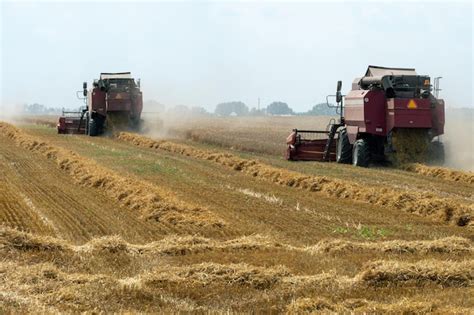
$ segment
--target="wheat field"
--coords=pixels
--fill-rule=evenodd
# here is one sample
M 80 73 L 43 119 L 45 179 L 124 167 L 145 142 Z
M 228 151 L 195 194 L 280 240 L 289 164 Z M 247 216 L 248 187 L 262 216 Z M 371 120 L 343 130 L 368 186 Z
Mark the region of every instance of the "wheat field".
M 286 135 L 294 128 L 326 128 L 327 118 L 296 117 L 202 118 L 162 124 L 150 119 L 146 135 L 121 132 L 109 137 L 89 137 L 78 135 L 58 135 L 53 127 L 55 117 L 30 118 L 14 123 L 0 122 L 0 313 L 127 312 L 163 312 L 222 313 L 226 312 L 321 313 L 468 314 L 474 311 L 474 258 L 473 254 L 474 174 L 468 171 L 414 164 L 396 168 L 380 166 L 360 168 L 332 163 L 309 162 L 295 163 L 283 159 Z

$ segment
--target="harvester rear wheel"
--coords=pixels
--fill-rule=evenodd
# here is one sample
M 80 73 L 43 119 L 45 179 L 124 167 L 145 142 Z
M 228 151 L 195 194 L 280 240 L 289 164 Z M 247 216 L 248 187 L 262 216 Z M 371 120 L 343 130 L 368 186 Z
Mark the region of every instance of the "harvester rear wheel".
M 442 143 L 438 141 L 433 141 L 435 142 L 431 142 L 428 151 L 428 162 L 438 165 L 443 165 L 445 161 L 445 152 L 443 143 Z
M 131 122 L 131 129 L 137 132 L 142 132 L 143 130 L 144 124 L 144 120 L 142 119 L 133 119 Z
M 359 139 L 353 144 L 352 164 L 355 166 L 368 167 L 370 161 L 370 157 L 369 142 L 364 139 Z
M 344 127 L 339 133 L 338 141 L 337 142 L 336 155 L 336 159 L 337 163 L 343 163 L 347 164 L 351 162 L 352 158 L 352 145 L 350 144 L 346 129 Z

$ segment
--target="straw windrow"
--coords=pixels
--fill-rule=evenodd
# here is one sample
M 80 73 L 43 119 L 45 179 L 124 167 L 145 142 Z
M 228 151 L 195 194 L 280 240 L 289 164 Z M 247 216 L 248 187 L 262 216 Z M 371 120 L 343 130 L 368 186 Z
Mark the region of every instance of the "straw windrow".
M 404 299 L 391 303 L 383 303 L 372 301 L 365 299 L 348 299 L 341 302 L 333 302 L 329 299 L 319 297 L 311 298 L 306 297 L 293 300 L 287 307 L 287 314 L 315 313 L 334 314 L 411 314 L 466 314 L 470 313 L 470 309 L 461 307 L 455 307 L 447 305 L 442 305 L 436 302 L 429 302 L 425 301 L 421 302 L 412 300 Z
M 455 170 L 450 169 L 441 167 L 437 167 L 427 166 L 422 164 L 416 163 L 408 164 L 403 167 L 405 170 L 417 173 L 423 175 L 450 181 L 468 184 L 474 184 L 474 173 Z
M 119 253 L 133 255 L 162 255 L 177 256 L 194 254 L 213 251 L 232 252 L 266 250 L 272 251 L 281 250 L 301 252 L 313 255 L 372 252 L 402 254 L 426 254 L 433 253 L 468 254 L 473 251 L 472 242 L 468 239 L 457 237 L 449 237 L 431 240 L 415 241 L 394 240 L 390 241 L 362 242 L 335 239 L 331 240 L 322 240 L 312 246 L 299 247 L 279 242 L 267 236 L 257 235 L 244 236 L 229 240 L 217 240 L 194 235 L 185 236 L 171 235 L 159 240 L 145 244 L 130 244 L 118 236 L 110 236 L 95 238 L 82 245 L 73 245 L 63 240 L 47 236 L 41 236 L 16 230 L 8 227 L 0 226 L 0 248 L 19 251 L 50 252 L 89 253 Z
M 224 222 L 206 209 L 189 205 L 179 201 L 168 191 L 144 181 L 128 176 L 122 176 L 117 173 L 75 153 L 53 145 L 24 133 L 17 128 L 9 124 L 0 122 L 0 133 L 15 141 L 18 146 L 36 152 L 56 162 L 59 168 L 65 171 L 78 183 L 83 186 L 91 187 L 101 190 L 109 197 L 123 206 L 140 212 L 146 218 L 174 225 L 212 226 L 219 228 L 224 226 Z
M 33 312 L 57 307 L 63 310 L 85 311 L 92 305 L 97 305 L 98 310 L 124 312 L 130 306 L 158 311 L 163 304 L 175 310 L 194 311 L 227 307 L 235 301 L 236 308 L 250 306 L 241 295 L 254 299 L 248 303 L 282 303 L 277 310 L 281 311 L 290 300 L 295 299 L 287 309 L 294 312 L 311 311 L 323 312 L 330 311 L 341 312 L 414 310 L 418 307 L 445 310 L 436 305 L 428 306 L 419 301 L 402 304 L 382 304 L 361 299 L 340 300 L 353 292 L 404 289 L 428 290 L 432 288 L 469 289 L 473 286 L 474 263 L 467 254 L 462 260 L 425 259 L 412 262 L 397 260 L 390 253 L 390 259 L 369 262 L 362 266 L 356 265 L 349 275 L 335 269 L 301 272 L 272 259 L 254 264 L 235 260 L 254 255 L 259 250 L 278 255 L 277 251 L 294 251 L 290 255 L 299 254 L 320 255 L 320 259 L 328 259 L 328 252 L 282 244 L 268 237 L 255 235 L 224 241 L 195 236 L 169 236 L 157 241 L 141 245 L 131 244 L 116 236 L 93 239 L 82 245 L 75 245 L 53 238 L 35 235 L 4 227 L 0 231 L 0 249 L 3 259 L 0 263 L 0 291 L 11 293 L 7 295 L 0 293 L 0 303 L 15 305 L 16 309 Z M 202 262 L 202 253 L 219 250 L 236 256 L 219 255 L 203 257 L 228 256 L 220 262 L 208 261 Z M 224 305 L 207 300 L 223 292 L 230 293 L 223 297 Z M 361 243 L 343 250 L 358 252 L 366 249 Z M 387 242 L 373 242 L 373 249 L 394 246 Z M 427 253 L 429 240 L 421 245 L 421 256 Z M 458 252 L 459 243 L 450 253 L 470 254 L 464 249 Z M 169 257 L 169 256 L 196 254 L 197 261 L 187 257 Z M 307 298 L 308 294 L 320 294 L 317 299 Z M 335 296 L 337 300 L 327 299 L 323 296 Z M 449 243 L 450 238 L 432 241 L 439 241 Z M 418 244 L 406 241 L 405 246 Z M 410 250 L 402 253 L 410 254 L 417 252 Z
M 474 213 L 474 205 L 466 205 L 450 198 L 440 198 L 430 193 L 410 192 L 395 192 L 387 188 L 367 187 L 353 182 L 327 178 L 322 176 L 305 175 L 300 173 L 271 166 L 256 160 L 249 160 L 227 153 L 214 152 L 195 148 L 188 145 L 178 144 L 163 140 L 155 140 L 139 135 L 123 132 L 118 134 L 118 139 L 143 147 L 162 150 L 196 158 L 212 161 L 262 180 L 270 181 L 280 185 L 308 190 L 322 193 L 330 197 L 344 198 L 377 205 L 382 207 L 399 209 L 403 211 L 431 218 L 436 221 L 450 223 L 460 226 L 468 226 Z
M 472 286 L 474 283 L 474 261 L 470 260 L 458 262 L 452 261 L 424 260 L 412 263 L 397 261 L 389 261 L 381 260 L 368 263 L 356 277 L 357 281 L 372 286 L 388 286 L 408 284 L 415 285 L 421 285 L 425 283 L 434 283 L 446 286 Z

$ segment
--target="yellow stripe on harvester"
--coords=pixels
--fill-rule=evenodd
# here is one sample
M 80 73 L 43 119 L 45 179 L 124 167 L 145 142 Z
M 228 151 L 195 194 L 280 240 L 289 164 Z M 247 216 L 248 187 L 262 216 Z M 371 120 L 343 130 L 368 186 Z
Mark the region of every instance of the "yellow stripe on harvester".
M 411 99 L 408 104 L 407 107 L 409 109 L 416 109 L 417 107 L 417 106 L 416 102 L 412 99 Z

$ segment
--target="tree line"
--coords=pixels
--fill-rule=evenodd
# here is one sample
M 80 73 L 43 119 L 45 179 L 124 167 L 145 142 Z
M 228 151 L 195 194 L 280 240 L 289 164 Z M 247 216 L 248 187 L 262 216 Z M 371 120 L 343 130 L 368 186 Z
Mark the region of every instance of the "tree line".
M 226 117 L 233 116 L 242 116 L 289 115 L 336 115 L 336 111 L 335 108 L 328 107 L 326 103 L 321 103 L 314 105 L 308 112 L 295 112 L 287 103 L 279 101 L 275 101 L 260 110 L 254 107 L 250 108 L 244 103 L 240 101 L 218 103 L 213 113 L 208 112 L 205 108 L 197 106 L 190 107 L 183 105 L 179 105 L 166 109 L 165 105 L 153 100 L 145 101 L 144 107 L 144 111 L 149 112 L 157 112 L 161 113 L 166 111 L 173 114 L 182 115 L 214 115 Z M 33 114 L 59 114 L 63 110 L 60 108 L 56 108 L 48 107 L 42 104 L 35 103 L 33 104 L 26 104 L 23 108 L 24 113 Z
M 234 102 L 225 102 L 217 105 L 214 114 L 221 116 L 252 116 L 275 115 L 283 116 L 288 115 L 337 115 L 335 108 L 329 106 L 325 103 L 319 103 L 315 105 L 307 112 L 295 112 L 287 103 L 279 101 L 274 101 L 267 106 L 261 109 L 253 108 L 249 109 L 245 103 L 238 101 Z
M 240 101 L 225 102 L 217 104 L 213 113 L 209 112 L 204 107 L 190 107 L 183 105 L 176 106 L 166 109 L 164 105 L 155 101 L 147 101 L 144 105 L 145 111 L 158 112 L 166 112 L 176 114 L 218 115 L 223 117 L 240 116 L 257 116 L 276 115 L 280 116 L 291 115 L 336 115 L 336 109 L 327 105 L 326 103 L 321 103 L 314 105 L 311 109 L 306 112 L 295 112 L 287 103 L 279 101 L 274 101 L 267 106 L 260 109 L 254 107 L 250 108 L 244 103 Z
M 48 107 L 42 104 L 36 103 L 32 103 L 34 104 L 24 104 L 23 107 L 23 113 L 27 114 L 40 115 L 47 115 L 58 114 L 62 112 L 62 108 Z

